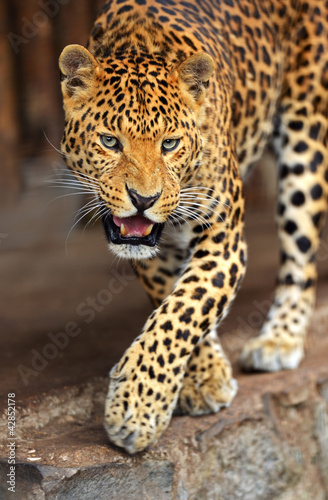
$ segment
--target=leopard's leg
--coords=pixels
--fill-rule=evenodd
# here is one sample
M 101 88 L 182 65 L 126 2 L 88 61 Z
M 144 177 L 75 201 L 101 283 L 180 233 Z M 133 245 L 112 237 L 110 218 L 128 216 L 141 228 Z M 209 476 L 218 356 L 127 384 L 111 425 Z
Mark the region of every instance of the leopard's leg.
M 315 256 L 318 249 L 320 232 L 323 225 L 327 208 L 328 154 L 327 148 L 328 68 L 328 24 L 315 8 L 320 5 L 314 1 L 310 8 L 311 22 L 306 22 L 306 31 L 302 30 L 303 38 L 293 47 L 290 66 L 285 84 L 285 92 L 279 109 L 280 123 L 276 147 L 279 162 L 278 227 L 281 252 L 281 262 L 278 278 L 278 284 L 268 316 L 259 337 L 249 340 L 244 347 L 241 360 L 244 368 L 272 371 L 283 369 L 292 369 L 298 366 L 304 354 L 306 334 L 310 323 L 315 300 L 316 264 Z M 305 61 L 317 61 L 309 66 Z
M 229 406 L 237 392 L 237 382 L 232 376 L 232 370 L 230 362 L 224 353 L 215 329 L 195 347 L 188 362 L 182 385 L 176 410 L 178 414 L 200 415 L 218 411 L 223 407 Z M 187 260 L 187 254 L 186 250 L 171 247 L 164 247 L 159 255 L 147 263 L 141 262 L 135 263 L 135 269 L 154 306 L 158 307 L 171 291 Z M 179 241 L 180 235 L 176 229 L 175 235 Z M 175 313 L 181 304 L 177 303 Z
M 201 226 L 201 232 L 195 229 L 189 242 L 189 258 L 174 286 L 172 291 L 161 303 L 148 319 L 142 333 L 127 350 L 120 361 L 111 371 L 109 388 L 105 408 L 105 426 L 109 439 L 114 443 L 132 453 L 142 450 L 157 439 L 167 426 L 177 403 L 182 386 L 187 365 L 193 351 L 217 325 L 226 313 L 244 274 L 246 248 L 243 236 L 243 219 L 244 203 L 239 175 L 234 158 L 227 154 L 223 160 L 230 163 L 226 172 L 234 177 L 232 187 L 221 202 L 228 207 L 225 220 L 214 211 L 205 226 Z M 219 187 L 215 195 L 219 204 L 221 196 Z M 197 223 L 191 220 L 190 225 L 191 231 L 196 228 Z

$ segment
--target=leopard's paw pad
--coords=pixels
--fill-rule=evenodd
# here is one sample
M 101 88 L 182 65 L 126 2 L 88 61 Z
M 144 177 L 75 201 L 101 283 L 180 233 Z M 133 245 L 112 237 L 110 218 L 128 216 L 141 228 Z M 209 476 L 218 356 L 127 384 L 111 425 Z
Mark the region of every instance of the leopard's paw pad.
M 298 336 L 293 336 L 284 332 L 274 334 L 267 333 L 247 341 L 243 349 L 241 357 L 241 363 L 244 369 L 248 371 L 254 370 L 263 371 L 277 371 L 285 369 L 293 369 L 297 368 L 304 355 L 304 341 L 302 337 Z

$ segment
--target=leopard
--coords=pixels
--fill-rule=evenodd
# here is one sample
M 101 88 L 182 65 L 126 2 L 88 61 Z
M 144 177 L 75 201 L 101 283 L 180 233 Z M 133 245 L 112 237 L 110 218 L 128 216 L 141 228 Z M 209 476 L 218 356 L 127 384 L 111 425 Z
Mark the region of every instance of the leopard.
M 272 371 L 296 369 L 304 357 L 306 336 L 311 323 L 317 278 L 316 255 L 327 209 L 328 177 L 328 1 L 319 0 L 110 0 L 103 7 L 94 25 L 86 47 L 76 44 L 65 46 L 59 58 L 65 122 L 61 148 L 66 165 L 80 183 L 94 193 L 109 247 L 116 256 L 129 260 L 154 307 L 142 330 L 111 370 L 105 406 L 104 426 L 110 443 L 132 454 L 144 450 L 158 440 L 168 426 L 174 412 L 194 416 L 214 413 L 230 405 L 238 390 L 231 364 L 220 343 L 216 329 L 226 316 L 244 277 L 247 259 L 244 183 L 248 173 L 261 157 L 266 146 L 270 143 L 275 154 L 277 169 L 277 200 L 276 223 L 280 248 L 280 262 L 270 310 L 258 335 L 246 341 L 240 359 L 244 371 Z

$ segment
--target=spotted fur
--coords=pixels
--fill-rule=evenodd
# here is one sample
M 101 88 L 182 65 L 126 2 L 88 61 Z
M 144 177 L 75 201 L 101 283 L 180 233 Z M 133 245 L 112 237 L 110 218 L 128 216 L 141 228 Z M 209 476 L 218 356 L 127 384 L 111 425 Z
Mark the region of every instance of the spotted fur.
M 217 411 L 231 402 L 238 389 L 227 360 L 214 332 L 227 312 L 245 273 L 244 204 L 242 180 L 253 163 L 258 160 L 268 139 L 272 138 L 277 155 L 278 175 L 278 227 L 281 251 L 281 264 L 273 303 L 259 337 L 246 342 L 241 361 L 246 369 L 275 370 L 295 368 L 303 358 L 305 338 L 314 304 L 316 275 L 315 256 L 327 206 L 328 22 L 328 2 L 323 0 L 188 0 L 113 0 L 106 4 L 94 26 L 87 49 L 78 45 L 66 46 L 60 58 L 60 64 L 66 121 L 62 147 L 67 165 L 82 183 L 96 193 L 99 213 L 102 217 L 111 248 L 117 255 L 129 258 L 155 307 L 142 332 L 111 371 L 105 414 L 105 427 L 111 441 L 131 453 L 142 450 L 157 439 L 167 426 L 174 409 L 193 415 Z M 139 224 L 140 234 L 126 229 L 125 224 Z

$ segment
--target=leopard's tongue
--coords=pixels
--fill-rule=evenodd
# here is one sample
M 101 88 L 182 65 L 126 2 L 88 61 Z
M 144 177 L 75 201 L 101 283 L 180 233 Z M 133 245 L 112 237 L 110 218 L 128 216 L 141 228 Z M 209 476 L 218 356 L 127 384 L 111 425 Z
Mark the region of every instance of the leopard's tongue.
M 120 227 L 120 232 L 122 236 L 138 236 L 136 237 L 148 236 L 152 230 L 154 224 L 147 218 L 140 215 L 124 218 L 120 218 L 113 215 L 113 221 L 116 226 Z

